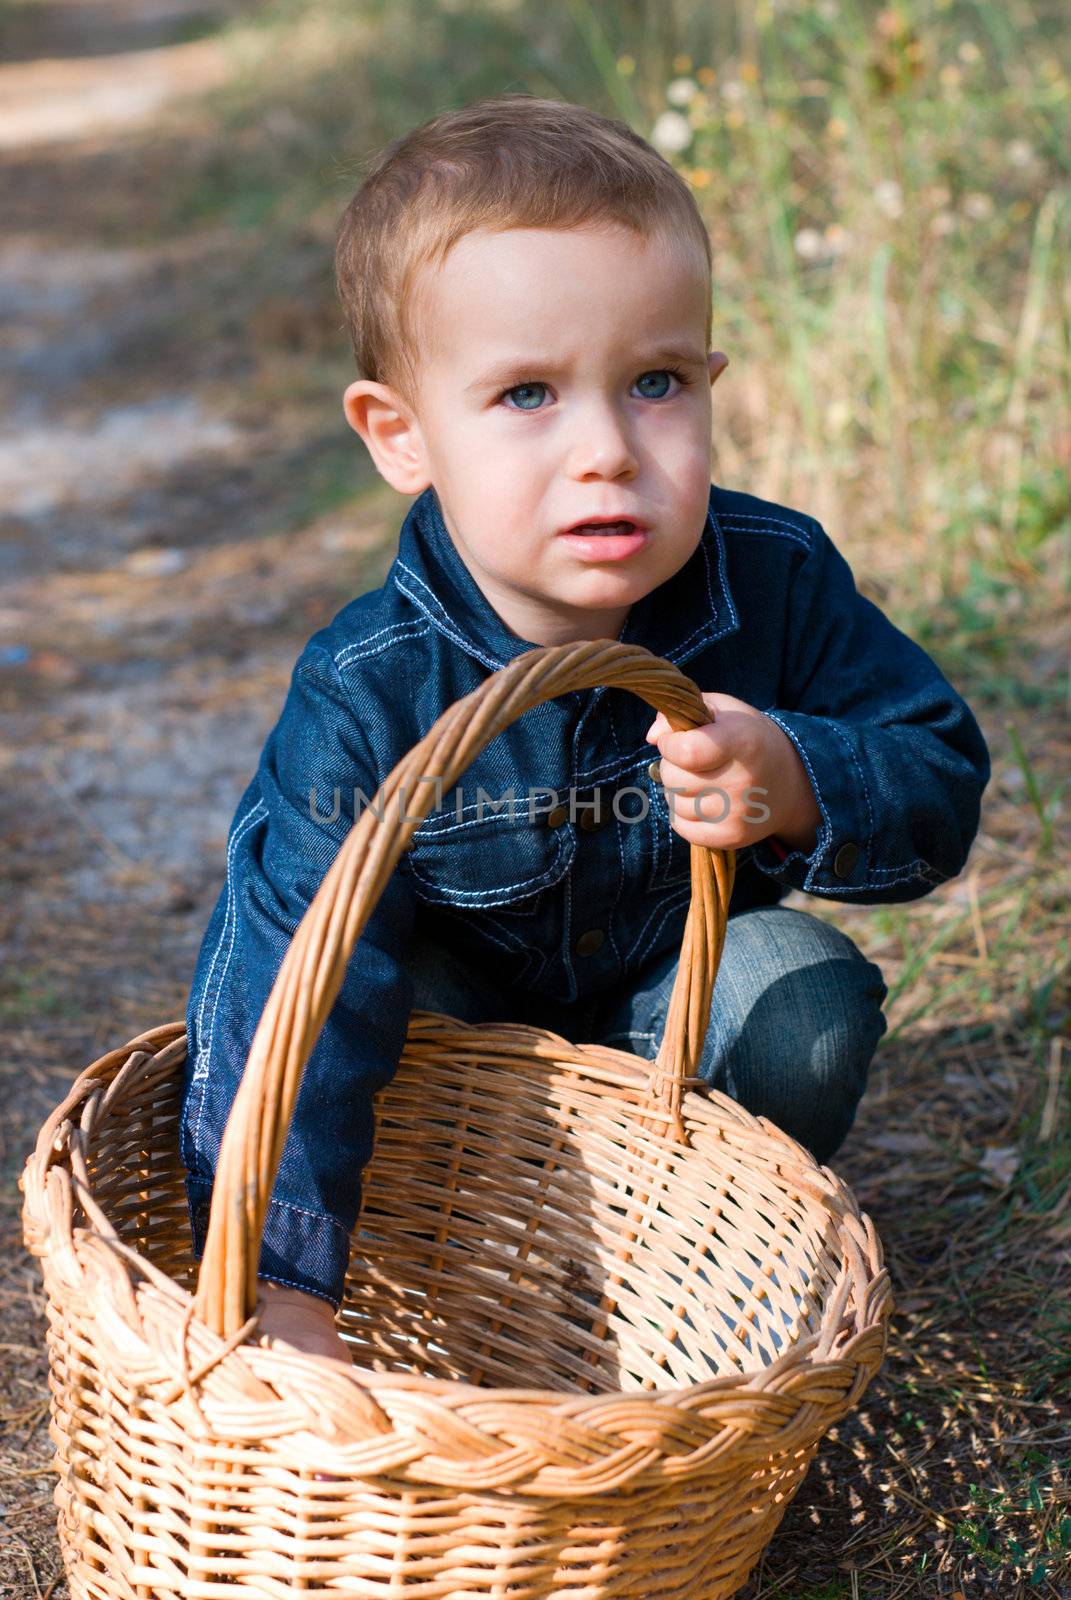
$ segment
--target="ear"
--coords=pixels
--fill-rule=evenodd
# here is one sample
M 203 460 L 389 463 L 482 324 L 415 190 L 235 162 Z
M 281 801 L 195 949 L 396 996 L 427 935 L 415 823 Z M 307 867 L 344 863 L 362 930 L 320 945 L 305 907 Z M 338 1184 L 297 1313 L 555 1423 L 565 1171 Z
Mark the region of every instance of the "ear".
M 348 386 L 343 395 L 343 411 L 350 426 L 363 439 L 381 476 L 401 494 L 418 494 L 431 483 L 423 437 L 418 420 L 402 398 L 389 386 L 367 380 L 358 380 Z
M 711 351 L 708 357 L 708 368 L 711 387 L 729 364 L 729 359 L 725 354 L 719 351 Z

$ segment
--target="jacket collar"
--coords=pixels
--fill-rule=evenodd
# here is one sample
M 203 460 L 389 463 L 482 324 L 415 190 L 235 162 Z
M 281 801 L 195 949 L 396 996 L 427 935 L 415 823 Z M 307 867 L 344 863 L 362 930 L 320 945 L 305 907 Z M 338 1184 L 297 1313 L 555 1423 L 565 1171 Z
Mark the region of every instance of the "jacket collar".
M 433 485 L 419 494 L 404 519 L 391 575 L 398 590 L 422 612 L 439 632 L 494 671 L 536 646 L 509 631 L 473 579 L 453 544 Z M 618 640 L 638 644 L 678 666 L 713 641 L 739 628 L 739 620 L 727 582 L 725 540 L 714 510 L 712 486 L 707 519 L 699 545 L 680 571 L 633 605 Z

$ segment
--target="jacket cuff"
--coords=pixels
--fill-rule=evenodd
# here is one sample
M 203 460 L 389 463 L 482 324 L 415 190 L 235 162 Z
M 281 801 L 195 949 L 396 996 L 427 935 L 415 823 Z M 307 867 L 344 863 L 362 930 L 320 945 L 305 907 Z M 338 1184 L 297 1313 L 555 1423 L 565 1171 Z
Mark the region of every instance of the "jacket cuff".
M 339 1222 L 327 1215 L 273 1199 L 268 1204 L 258 1267 L 258 1276 L 305 1291 L 328 1301 L 337 1312 L 343 1299 L 345 1275 L 349 1264 L 350 1238 Z M 206 1240 L 212 1184 L 209 1180 L 187 1176 L 185 1181 L 195 1258 L 201 1260 Z
M 790 738 L 804 763 L 821 815 L 815 846 L 809 854 L 768 838 L 752 846 L 752 858 L 760 871 L 789 888 L 809 893 L 841 896 L 874 887 L 867 881 L 873 854 L 873 812 L 865 780 L 849 743 L 832 720 L 801 713 L 766 711 L 766 715 Z

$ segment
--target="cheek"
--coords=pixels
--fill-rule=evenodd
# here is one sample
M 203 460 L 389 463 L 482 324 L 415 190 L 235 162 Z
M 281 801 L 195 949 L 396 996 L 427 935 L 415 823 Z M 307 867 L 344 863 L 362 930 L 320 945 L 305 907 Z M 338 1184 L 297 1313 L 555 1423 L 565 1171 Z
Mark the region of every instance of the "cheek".
M 472 529 L 485 529 L 489 539 L 494 537 L 494 529 L 514 526 L 518 515 L 525 504 L 524 474 L 509 452 L 486 440 L 473 437 L 458 441 L 451 455 L 449 471 L 454 503 L 464 508 L 467 525 Z

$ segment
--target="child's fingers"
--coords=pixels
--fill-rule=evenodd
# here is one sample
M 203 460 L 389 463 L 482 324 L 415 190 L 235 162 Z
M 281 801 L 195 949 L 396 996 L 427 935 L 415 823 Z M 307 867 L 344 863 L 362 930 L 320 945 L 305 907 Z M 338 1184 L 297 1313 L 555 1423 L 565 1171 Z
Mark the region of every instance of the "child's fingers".
M 750 718 L 756 715 L 755 708 L 735 697 L 718 692 L 702 691 L 702 698 L 710 716 L 710 721 L 702 730 L 691 730 L 707 732 L 717 723 L 727 720 L 732 724 L 734 716 L 744 715 Z M 648 742 L 661 742 L 661 735 L 672 733 L 668 721 L 660 710 L 645 735 Z M 674 734 L 675 738 L 683 735 Z
M 663 789 L 678 794 L 694 793 L 709 783 L 709 776 L 705 774 L 696 774 L 676 764 L 663 754 L 659 760 L 659 779 Z
M 709 774 L 723 767 L 732 759 L 731 736 L 721 724 L 710 723 L 701 727 L 678 732 L 668 729 L 657 740 L 661 756 L 687 774 Z
M 684 784 L 674 782 L 667 787 L 665 796 L 672 823 L 675 827 L 679 822 L 723 823 L 739 809 L 737 795 L 729 788 L 712 782 Z

